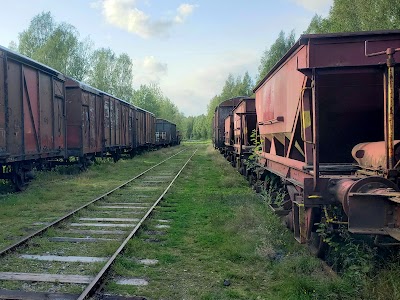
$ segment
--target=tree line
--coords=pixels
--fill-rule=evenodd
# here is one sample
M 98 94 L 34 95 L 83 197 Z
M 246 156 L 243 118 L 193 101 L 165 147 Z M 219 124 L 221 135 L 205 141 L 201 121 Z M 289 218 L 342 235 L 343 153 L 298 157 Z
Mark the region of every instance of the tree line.
M 400 1 L 384 0 L 334 0 L 327 17 L 323 17 L 317 14 L 313 17 L 307 29 L 304 33 L 309 34 L 344 32 L 352 32 L 378 30 L 383 30 L 400 29 Z M 262 80 L 273 67 L 296 42 L 294 30 L 288 33 L 281 31 L 274 43 L 263 52 L 258 69 L 258 73 L 256 77 L 256 83 Z M 239 82 L 234 82 L 232 75 L 229 75 L 220 94 L 213 97 L 209 102 L 207 120 L 211 128 L 211 122 L 216 106 L 225 100 L 240 95 L 251 96 L 253 85 L 245 92 L 241 90 L 238 93 Z M 248 76 L 247 71 L 243 77 Z
M 157 84 L 142 85 L 136 90 L 132 89 L 133 75 L 133 63 L 128 54 L 124 53 L 118 55 L 110 48 L 104 48 L 94 49 L 92 41 L 88 38 L 81 38 L 76 28 L 65 22 L 57 23 L 50 12 L 42 12 L 34 17 L 31 21 L 29 27 L 18 35 L 18 40 L 10 43 L 9 48 L 55 69 L 67 75 L 92 86 L 154 113 L 158 117 L 166 119 L 177 124 L 179 130 L 186 130 L 185 122 L 187 118 L 180 112 L 178 108 L 169 98 L 164 95 Z
M 117 55 L 112 49 L 108 48 L 93 49 L 93 42 L 88 38 L 81 38 L 75 27 L 66 23 L 57 23 L 49 12 L 43 12 L 32 19 L 28 28 L 18 35 L 18 42 L 10 42 L 10 48 L 78 80 L 86 82 L 92 86 L 153 112 L 159 117 L 175 122 L 185 139 L 211 139 L 211 122 L 216 106 L 227 99 L 239 96 L 253 96 L 253 89 L 256 83 L 263 79 L 272 68 L 294 44 L 296 40 L 294 30 L 288 33 L 281 31 L 274 43 L 263 52 L 258 68 L 258 73 L 254 80 L 247 72 L 236 77 L 229 73 L 220 93 L 209 100 L 206 114 L 186 117 L 172 101 L 164 95 L 159 86 L 155 84 L 142 85 L 136 90 L 132 89 L 133 72 L 131 58 L 125 53 Z M 350 32 L 374 30 L 400 29 L 400 2 L 389 0 L 334 0 L 327 17 L 316 14 L 312 19 L 305 33 L 313 34 L 318 33 Z

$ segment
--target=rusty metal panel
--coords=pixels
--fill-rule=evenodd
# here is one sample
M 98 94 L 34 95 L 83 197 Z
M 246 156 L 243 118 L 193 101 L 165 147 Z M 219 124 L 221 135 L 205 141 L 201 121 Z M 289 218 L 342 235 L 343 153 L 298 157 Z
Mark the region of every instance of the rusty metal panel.
M 225 126 L 225 119 L 237 104 L 241 101 L 243 97 L 238 97 L 226 100 L 218 105 L 215 110 L 214 117 L 214 144 L 216 148 L 221 148 L 223 147 L 225 142 L 224 138 Z
M 39 116 L 38 89 L 38 81 L 37 70 L 27 67 L 22 67 L 22 81 L 23 110 L 24 118 L 23 122 L 24 128 L 24 140 L 25 154 L 37 154 L 40 150 L 39 131 L 40 133 L 39 122 Z
M 53 88 L 51 80 L 46 74 L 39 73 L 39 82 L 40 90 L 39 94 L 40 100 L 40 113 L 41 143 L 43 151 L 48 151 L 54 148 L 53 122 L 53 94 Z
M 121 121 L 120 119 L 121 127 L 120 135 L 121 137 L 121 143 L 119 144 L 125 148 L 127 148 L 131 146 L 131 142 L 129 126 L 129 113 L 130 109 L 128 104 L 126 103 L 121 103 Z
M 82 115 L 81 110 L 82 108 L 81 101 L 82 94 L 78 87 L 73 88 L 68 86 L 66 91 L 67 111 L 67 142 L 68 152 L 70 156 L 80 155 L 82 151 L 82 126 L 81 117 Z
M 65 116 L 64 79 L 62 75 L 39 64 L 25 64 L 29 59 L 24 59 L 15 54 L 11 54 L 6 51 L 1 51 L 0 68 L 0 140 L 0 149 L 6 162 L 10 162 L 50 157 L 62 157 L 66 156 Z
M 158 145 L 169 145 L 173 144 L 177 142 L 176 128 L 175 124 L 169 121 L 162 119 L 158 118 L 156 119 L 155 140 L 155 144 Z
M 121 128 L 122 124 L 121 111 L 121 103 L 118 99 L 114 99 L 115 111 L 115 146 L 121 146 Z
M 103 147 L 104 135 L 104 108 L 103 99 L 98 90 L 70 78 L 66 82 L 68 110 L 67 118 L 68 122 L 68 150 L 70 155 L 80 156 L 90 154 L 102 153 L 104 151 Z
M 231 114 L 225 118 L 224 125 L 224 144 L 227 146 L 233 145 L 234 144 L 233 125 L 233 115 Z
M 234 144 L 235 152 L 240 154 L 247 151 L 247 152 L 251 151 L 252 142 L 251 139 L 251 135 L 256 128 L 256 122 L 255 99 L 253 98 L 244 98 L 232 112 L 234 120 L 233 128 L 234 132 Z M 246 149 L 242 148 L 246 146 Z
M 303 46 L 284 62 L 281 67 L 258 88 L 256 92 L 256 101 L 257 119 L 261 136 L 279 132 L 284 133 L 291 132 L 294 124 L 296 112 L 305 82 L 306 76 L 297 70 L 297 65 L 306 61 L 307 57 L 307 48 Z
M 0 51 L 0 157 L 6 154 L 7 149 L 6 142 L 6 117 L 5 113 L 6 107 L 6 91 L 5 87 L 6 75 L 5 77 L 6 71 L 6 56 L 4 52 Z
M 137 124 L 136 122 L 137 142 L 137 146 L 140 147 L 144 146 L 145 144 L 145 113 L 142 109 L 138 108 L 136 112 L 136 116 Z
M 308 41 L 309 53 L 309 57 L 308 68 L 312 68 L 348 66 L 365 66 L 369 65 L 386 64 L 386 55 L 370 57 L 365 57 L 365 50 L 369 53 L 384 51 L 388 48 L 400 48 L 400 31 L 389 34 L 358 33 L 351 35 L 342 35 L 325 36 L 325 35 L 310 37 Z M 394 56 L 396 61 L 400 61 L 400 53 L 396 53 Z
M 54 147 L 54 151 L 61 149 L 66 149 L 66 106 L 65 84 L 64 81 L 60 81 L 53 77 L 53 89 L 55 92 L 53 96 L 53 100 L 54 102 L 53 106 L 54 110 L 53 115 L 54 120 L 53 121 Z
M 23 140 L 22 107 L 22 82 L 21 65 L 12 61 L 8 61 L 8 82 L 14 82 L 8 85 L 8 110 L 7 108 L 8 120 L 7 140 L 8 152 L 12 155 L 23 155 Z
M 110 97 L 106 96 L 108 95 L 103 95 L 104 109 L 104 147 L 107 148 L 108 148 L 111 143 L 111 108 Z

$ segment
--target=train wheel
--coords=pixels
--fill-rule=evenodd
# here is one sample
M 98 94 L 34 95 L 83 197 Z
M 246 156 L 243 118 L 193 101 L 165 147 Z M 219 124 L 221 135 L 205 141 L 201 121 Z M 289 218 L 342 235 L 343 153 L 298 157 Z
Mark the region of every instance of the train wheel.
M 114 163 L 118 162 L 120 160 L 121 156 L 120 152 L 117 150 L 116 151 L 112 153 L 112 155 Z
M 27 182 L 25 180 L 25 175 L 23 171 L 22 170 L 18 170 L 14 175 L 12 181 L 14 185 L 16 191 L 22 191 L 26 190 L 27 186 Z
M 310 250 L 313 255 L 319 258 L 324 258 L 326 253 L 328 249 L 328 244 L 324 242 L 324 241 L 323 237 L 316 232 L 311 232 L 311 235 L 309 243 L 308 242 L 309 248 Z

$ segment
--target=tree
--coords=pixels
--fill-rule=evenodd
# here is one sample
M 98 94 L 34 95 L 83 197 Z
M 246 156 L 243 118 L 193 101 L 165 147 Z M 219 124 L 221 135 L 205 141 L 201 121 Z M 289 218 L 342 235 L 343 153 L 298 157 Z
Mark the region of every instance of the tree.
M 89 84 L 101 90 L 111 94 L 128 102 L 132 97 L 133 92 L 132 85 L 132 81 L 133 77 L 132 72 L 132 62 L 129 56 L 124 53 L 118 56 L 109 48 L 102 48 L 94 51 L 91 60 L 91 67 L 89 73 L 89 78 L 88 80 Z
M 79 34 L 75 27 L 66 23 L 57 24 L 49 12 L 43 12 L 33 18 L 28 28 L 19 34 L 18 41 L 17 51 L 31 58 L 49 66 L 61 72 L 78 80 L 84 80 L 87 74 L 90 62 L 89 60 L 92 44 L 88 38 L 82 41 L 79 40 Z
M 160 114 L 161 108 L 161 103 L 162 93 L 158 85 L 154 84 L 148 85 L 141 85 L 139 89 L 133 92 L 132 103 L 142 108 L 152 112 L 157 116 L 161 115 Z
M 331 8 L 327 19 L 317 15 L 314 16 L 306 32 L 307 33 L 323 33 L 346 32 L 378 30 L 399 29 L 400 27 L 400 1 L 384 0 L 377 1 L 375 0 L 335 0 Z
M 262 80 L 273 67 L 286 53 L 295 43 L 295 36 L 293 29 L 287 37 L 283 31 L 280 32 L 278 37 L 274 43 L 270 47 L 265 50 L 261 59 L 258 69 L 259 72 L 257 80 L 258 82 Z

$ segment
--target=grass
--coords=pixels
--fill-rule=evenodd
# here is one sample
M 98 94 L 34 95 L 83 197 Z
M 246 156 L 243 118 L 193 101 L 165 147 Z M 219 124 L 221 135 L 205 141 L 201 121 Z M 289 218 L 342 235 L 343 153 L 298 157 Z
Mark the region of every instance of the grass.
M 33 225 L 38 222 L 50 222 L 86 203 L 109 190 L 121 184 L 130 178 L 140 173 L 149 167 L 161 161 L 172 154 L 177 152 L 185 148 L 183 145 L 179 147 L 167 148 L 137 156 L 132 159 L 123 159 L 115 164 L 110 160 L 99 161 L 87 171 L 76 175 L 69 175 L 64 173 L 65 168 L 60 168 L 54 171 L 48 172 L 39 172 L 37 178 L 33 181 L 25 192 L 19 193 L 4 194 L 0 196 L 0 222 L 2 229 L 0 232 L 0 249 L 9 245 L 44 225 Z M 6 187 L 3 192 L 7 191 Z
M 123 257 L 118 260 L 114 269 L 114 277 L 127 276 L 146 278 L 149 282 L 149 286 L 135 287 L 119 286 L 110 282 L 106 291 L 126 295 L 139 295 L 154 299 L 355 299 L 354 288 L 345 280 L 333 279 L 323 271 L 320 261 L 310 256 L 304 247 L 296 244 L 291 233 L 284 228 L 280 221 L 262 202 L 248 186 L 247 182 L 209 145 L 192 145 L 201 149 L 177 181 L 175 187 L 167 195 L 151 221 L 146 224 L 146 230 L 154 230 L 155 219 L 169 219 L 171 227 L 164 230 L 166 234 L 156 238 L 161 240 L 155 243 L 148 242 L 148 236 L 143 230 L 137 239 L 131 241 Z M 134 261 L 143 258 L 159 259 L 159 263 L 154 266 L 143 266 Z
M 124 160 L 117 163 L 103 162 L 94 166 L 87 172 L 76 175 L 69 175 L 58 172 L 42 173 L 26 192 L 19 194 L 7 195 L 0 199 L 0 222 L 4 229 L 0 234 L 0 245 L 10 245 L 16 234 L 25 235 L 33 230 L 32 223 L 50 221 L 109 189 L 116 186 L 172 153 L 184 148 L 191 150 L 200 149 L 152 215 L 139 232 L 138 237 L 131 240 L 123 256 L 119 257 L 112 270 L 112 277 L 136 277 L 148 280 L 150 285 L 138 287 L 118 285 L 111 281 L 106 287 L 106 292 L 124 295 L 138 295 L 153 299 L 313 299 L 400 299 L 400 268 L 398 255 L 385 262 L 373 276 L 361 277 L 343 276 L 335 279 L 325 272 L 319 260 L 311 256 L 306 248 L 295 241 L 292 233 L 285 228 L 281 221 L 249 187 L 247 181 L 235 171 L 225 159 L 208 144 L 199 143 L 193 144 L 187 143 L 179 147 L 148 153 L 130 160 Z M 156 193 L 150 183 L 148 191 L 134 187 L 118 192 L 118 202 L 130 201 L 134 195 L 152 195 Z M 64 267 L 58 263 L 30 262 L 32 270 L 48 269 L 54 273 Z M 98 249 L 83 245 L 81 251 L 90 256 L 106 256 L 109 252 L 108 245 Z M 37 283 L 26 288 L 45 291 L 55 287 L 45 283 Z M 81 286 L 67 287 L 61 284 L 55 290 L 81 292 Z M 32 249 L 32 253 L 40 253 L 45 249 L 52 249 L 51 244 L 42 244 Z M 80 264 L 70 263 L 68 273 L 73 274 L 81 271 Z M 139 259 L 158 259 L 157 265 L 144 266 Z M 169 173 L 164 170 L 157 175 L 149 176 L 149 180 L 158 180 Z M 11 270 L 20 260 L 10 258 L 7 268 Z M 63 254 L 73 254 L 73 249 L 66 243 Z M 48 236 L 58 236 L 58 230 L 50 230 Z M 18 283 L 9 282 L 7 287 L 21 287 Z M 100 265 L 93 265 L 87 274 L 98 269 Z M 156 228 L 161 224 L 171 226 L 167 228 Z M 143 197 L 143 202 L 150 200 Z M 95 204 L 91 209 L 96 210 Z

